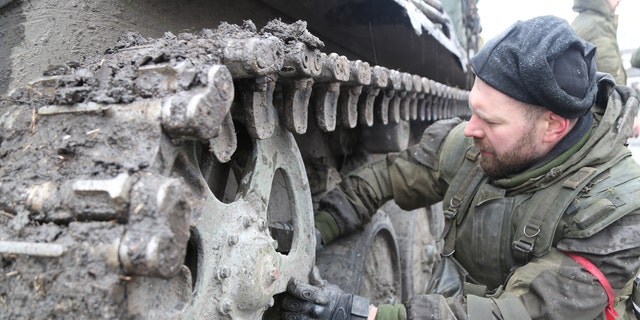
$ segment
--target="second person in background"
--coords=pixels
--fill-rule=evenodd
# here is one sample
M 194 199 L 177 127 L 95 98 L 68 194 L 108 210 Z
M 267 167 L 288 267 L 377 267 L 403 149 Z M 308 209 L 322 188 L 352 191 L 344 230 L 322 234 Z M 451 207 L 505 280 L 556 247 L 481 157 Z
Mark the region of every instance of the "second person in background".
M 618 16 L 615 12 L 621 0 L 574 0 L 573 11 L 578 12 L 578 15 L 571 24 L 572 27 L 580 37 L 596 46 L 596 67 L 598 71 L 609 73 L 613 76 L 617 84 L 626 85 L 626 72 L 623 65 L 617 39 Z

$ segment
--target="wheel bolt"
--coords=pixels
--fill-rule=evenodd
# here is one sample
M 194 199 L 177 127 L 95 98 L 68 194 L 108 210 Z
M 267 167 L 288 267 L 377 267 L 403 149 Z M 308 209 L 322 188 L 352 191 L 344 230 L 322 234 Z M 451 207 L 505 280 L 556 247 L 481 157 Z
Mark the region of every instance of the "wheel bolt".
M 229 235 L 227 241 L 227 243 L 231 246 L 232 246 L 238 243 L 239 239 L 240 238 L 236 235 Z
M 221 302 L 218 307 L 218 310 L 220 313 L 225 315 L 230 313 L 231 309 L 231 304 L 229 301 L 225 300 Z

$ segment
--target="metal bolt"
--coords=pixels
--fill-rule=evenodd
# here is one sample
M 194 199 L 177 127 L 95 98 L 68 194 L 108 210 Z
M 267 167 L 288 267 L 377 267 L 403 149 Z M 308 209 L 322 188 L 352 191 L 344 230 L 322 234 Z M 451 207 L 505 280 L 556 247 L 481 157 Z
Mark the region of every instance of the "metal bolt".
M 302 58 L 300 61 L 302 68 L 307 69 L 309 65 L 311 52 L 305 51 L 303 51 Z
M 222 314 L 225 315 L 230 313 L 231 311 L 231 302 L 227 300 L 221 301 L 218 307 L 218 311 Z
M 227 241 L 227 243 L 231 246 L 232 246 L 238 243 L 239 239 L 240 238 L 236 235 L 229 235 Z
M 245 216 L 243 219 L 243 225 L 245 228 L 249 228 L 252 225 L 253 221 L 251 217 Z
M 267 223 L 264 219 L 260 219 L 258 223 L 259 230 L 262 231 L 266 230 L 267 228 Z
M 219 267 L 217 271 L 217 276 L 219 280 L 221 280 L 227 278 L 231 275 L 231 270 L 227 267 Z
M 268 271 L 267 279 L 269 283 L 272 283 L 279 279 L 280 275 L 280 273 L 279 269 L 275 267 Z
M 44 243 L 22 242 L 4 241 L 0 241 L 0 253 L 9 254 L 21 254 L 33 256 L 50 257 L 58 257 L 62 255 L 65 251 L 65 247 L 60 244 Z

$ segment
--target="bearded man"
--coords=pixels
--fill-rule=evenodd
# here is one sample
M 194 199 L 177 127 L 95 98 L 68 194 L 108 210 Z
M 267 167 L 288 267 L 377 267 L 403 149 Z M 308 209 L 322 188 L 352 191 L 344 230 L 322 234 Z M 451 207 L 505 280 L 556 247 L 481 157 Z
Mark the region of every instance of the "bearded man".
M 616 85 L 610 75 L 595 72 L 595 46 L 579 38 L 566 21 L 552 16 L 544 16 L 517 23 L 486 44 L 470 61 L 476 78 L 469 95 L 469 104 L 472 114 L 469 120 L 454 119 L 438 122 L 427 128 L 420 143 L 398 154 L 390 154 L 382 161 L 367 165 L 353 172 L 323 198 L 315 215 L 316 225 L 325 244 L 340 236 L 353 232 L 369 221 L 380 206 L 392 198 L 403 209 L 410 210 L 443 201 L 445 220 L 440 259 L 436 264 L 427 291 L 401 304 L 368 306 L 366 299 L 336 290 L 315 278 L 309 283 L 291 282 L 281 306 L 286 319 L 612 319 L 617 316 L 633 317 L 632 290 L 640 265 L 640 167 L 632 158 L 626 144 L 638 106 L 638 97 L 630 87 Z

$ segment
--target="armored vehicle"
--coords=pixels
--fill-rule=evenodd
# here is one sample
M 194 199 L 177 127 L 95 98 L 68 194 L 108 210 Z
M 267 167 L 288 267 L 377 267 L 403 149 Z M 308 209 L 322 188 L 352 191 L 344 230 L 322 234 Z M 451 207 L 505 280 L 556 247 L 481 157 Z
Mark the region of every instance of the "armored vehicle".
M 475 0 L 339 0 L 321 1 L 245 0 L 133 1 L 111 0 L 64 1 L 42 0 L 0 0 L 1 57 L 0 171 L 0 319 L 260 319 L 273 312 L 290 279 L 306 281 L 315 265 L 323 278 L 347 291 L 370 297 L 373 303 L 399 302 L 421 292 L 438 252 L 437 241 L 442 222 L 437 206 L 406 212 L 390 201 L 363 231 L 321 248 L 316 243 L 313 213 L 317 200 L 355 167 L 417 142 L 425 128 L 438 119 L 468 116 L 467 96 L 471 77 L 467 59 L 477 49 L 479 26 Z

